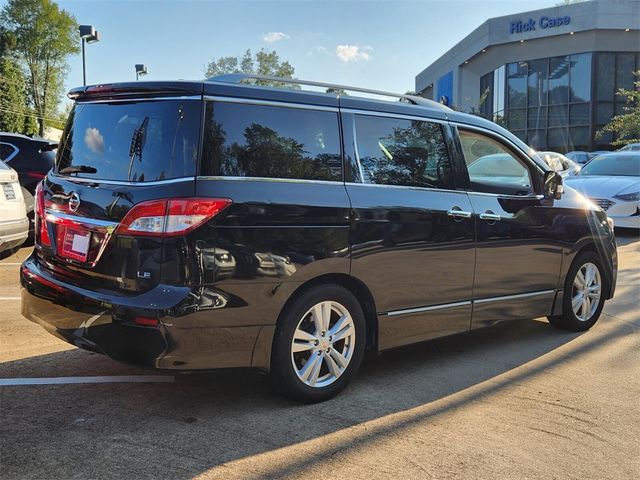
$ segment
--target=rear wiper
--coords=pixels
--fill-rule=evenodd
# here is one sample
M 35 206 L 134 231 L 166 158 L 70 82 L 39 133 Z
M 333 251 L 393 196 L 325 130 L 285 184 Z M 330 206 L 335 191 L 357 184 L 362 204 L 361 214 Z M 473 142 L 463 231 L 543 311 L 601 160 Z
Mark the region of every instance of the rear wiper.
M 85 173 L 89 173 L 92 174 L 97 173 L 97 169 L 93 167 L 82 165 L 78 165 L 76 166 L 72 166 L 66 167 L 60 170 L 59 173 L 62 174 Z
M 139 127 L 134 130 L 131 141 L 129 154 L 130 158 L 128 173 L 127 178 L 130 182 L 131 178 L 131 173 L 133 165 L 133 162 L 136 156 L 141 163 L 142 159 L 142 151 L 144 147 L 146 140 L 146 131 L 149 119 L 146 115 Z
M 45 152 L 54 150 L 58 148 L 59 144 L 57 143 L 50 143 L 52 144 L 47 144 L 40 147 L 40 152 Z

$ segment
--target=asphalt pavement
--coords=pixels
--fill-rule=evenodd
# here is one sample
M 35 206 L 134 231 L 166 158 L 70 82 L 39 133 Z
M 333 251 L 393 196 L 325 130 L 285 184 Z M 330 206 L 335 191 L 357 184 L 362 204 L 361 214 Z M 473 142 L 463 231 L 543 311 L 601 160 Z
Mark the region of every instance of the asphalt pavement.
M 120 364 L 100 355 L 79 350 L 55 338 L 20 315 L 19 262 L 30 253 L 26 247 L 0 261 L 0 479 L 137 479 L 328 478 L 468 479 L 640 479 L 640 240 L 636 232 L 622 231 L 618 233 L 620 267 L 616 297 L 607 303 L 601 320 L 587 333 L 569 333 L 554 329 L 543 319 L 508 322 L 485 329 L 367 357 L 356 381 L 336 399 L 317 405 L 297 405 L 270 392 L 266 376 L 250 371 L 227 371 L 174 376 Z

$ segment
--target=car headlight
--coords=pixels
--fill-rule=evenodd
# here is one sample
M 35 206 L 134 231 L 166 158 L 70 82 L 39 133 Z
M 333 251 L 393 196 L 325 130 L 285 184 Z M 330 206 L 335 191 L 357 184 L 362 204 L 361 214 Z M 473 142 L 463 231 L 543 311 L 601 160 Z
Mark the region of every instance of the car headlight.
M 640 199 L 640 192 L 634 192 L 632 193 L 615 195 L 614 198 L 616 198 L 625 201 L 639 201 Z

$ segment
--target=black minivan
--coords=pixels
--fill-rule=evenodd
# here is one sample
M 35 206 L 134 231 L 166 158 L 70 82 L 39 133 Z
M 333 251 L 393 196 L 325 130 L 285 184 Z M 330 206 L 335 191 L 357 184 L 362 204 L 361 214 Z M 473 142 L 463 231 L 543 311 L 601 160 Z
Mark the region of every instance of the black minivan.
M 304 402 L 324 401 L 340 392 L 356 374 L 366 349 L 380 351 L 511 320 L 546 316 L 555 327 L 578 331 L 592 327 L 616 289 L 617 255 L 612 225 L 603 211 L 571 188 L 519 139 L 493 123 L 415 96 L 393 101 L 247 84 L 248 76 L 227 76 L 202 82 L 140 82 L 82 87 L 69 92 L 75 103 L 58 148 L 55 166 L 37 188 L 36 250 L 21 266 L 22 315 L 76 346 L 120 360 L 172 371 L 248 367 L 269 371 L 274 386 L 286 396 Z M 276 79 L 283 86 L 327 84 Z

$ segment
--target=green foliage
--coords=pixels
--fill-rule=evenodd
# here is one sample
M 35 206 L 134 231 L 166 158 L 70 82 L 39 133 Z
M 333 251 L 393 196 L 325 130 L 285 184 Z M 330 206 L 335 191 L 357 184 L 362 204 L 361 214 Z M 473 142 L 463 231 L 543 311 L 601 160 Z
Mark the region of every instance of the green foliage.
M 38 117 L 39 123 L 38 134 L 44 136 L 45 122 L 54 116 L 62 93 L 64 76 L 66 72 L 66 59 L 70 54 L 79 53 L 79 42 L 76 19 L 51 0 L 9 0 L 0 14 L 0 27 L 16 41 L 10 50 L 27 73 L 27 92 L 30 101 Z
M 6 56 L 0 58 L 0 131 L 21 133 L 24 129 L 26 104 L 26 88 L 23 74 L 20 68 L 12 58 Z
M 638 80 L 634 82 L 635 86 L 635 90 L 631 90 L 619 89 L 618 95 L 626 97 L 626 104 L 623 108 L 625 113 L 623 114 L 614 116 L 609 123 L 596 133 L 596 138 L 600 138 L 607 133 L 614 133 L 615 139 L 612 143 L 613 146 L 623 146 L 632 143 L 636 143 L 640 142 L 640 70 L 634 73 Z
M 294 67 L 287 61 L 281 61 L 276 51 L 270 51 L 263 49 L 258 52 L 254 56 L 249 48 L 241 58 L 232 56 L 215 59 L 208 63 L 204 70 L 206 79 L 220 75 L 238 73 L 253 74 L 286 78 L 293 78 L 294 72 Z M 283 88 L 295 88 L 300 89 L 299 85 L 277 82 L 259 81 L 254 82 L 258 85 L 273 86 Z
M 328 93 L 343 96 L 348 96 L 347 92 L 344 89 L 340 88 L 339 88 L 330 87 L 326 89 L 326 93 Z

